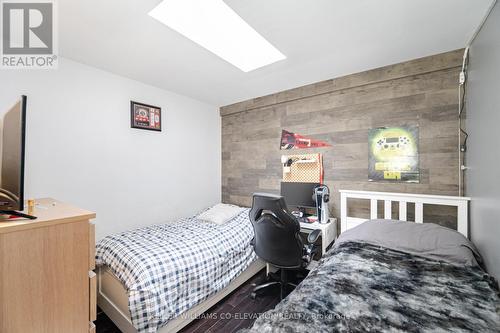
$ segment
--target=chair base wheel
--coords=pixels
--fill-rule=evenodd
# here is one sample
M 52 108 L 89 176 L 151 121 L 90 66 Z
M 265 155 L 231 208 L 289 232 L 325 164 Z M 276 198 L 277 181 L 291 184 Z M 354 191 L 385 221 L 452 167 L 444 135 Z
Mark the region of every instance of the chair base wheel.
M 254 291 L 253 294 L 252 292 L 250 296 L 251 298 L 251 299 L 255 300 L 257 296 L 257 295 Z

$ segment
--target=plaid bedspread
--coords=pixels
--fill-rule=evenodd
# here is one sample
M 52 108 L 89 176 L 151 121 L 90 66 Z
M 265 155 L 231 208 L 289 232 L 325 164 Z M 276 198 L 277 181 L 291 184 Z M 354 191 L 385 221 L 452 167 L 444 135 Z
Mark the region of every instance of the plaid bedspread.
M 225 287 L 255 260 L 256 256 L 250 243 L 254 235 L 252 226 L 248 216 L 248 209 L 244 211 L 223 226 L 200 221 L 194 218 L 183 219 L 174 224 L 154 225 L 106 237 L 98 243 L 96 257 L 98 265 L 107 265 L 125 286 L 129 295 L 129 307 L 133 324 L 139 332 L 156 332 L 158 328 L 165 325 L 172 319 L 180 315 Z

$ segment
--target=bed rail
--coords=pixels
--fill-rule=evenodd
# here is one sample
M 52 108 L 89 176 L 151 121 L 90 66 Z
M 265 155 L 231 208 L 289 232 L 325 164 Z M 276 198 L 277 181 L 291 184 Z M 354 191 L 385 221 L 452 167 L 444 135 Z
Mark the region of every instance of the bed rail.
M 367 219 L 352 217 L 348 216 L 347 204 L 349 199 L 363 199 L 370 200 L 370 219 L 376 219 L 378 215 L 378 201 L 384 201 L 384 219 L 397 219 L 403 221 L 407 221 L 407 203 L 415 203 L 415 223 L 423 223 L 423 205 L 427 204 L 449 206 L 454 206 L 458 208 L 457 219 L 457 231 L 468 237 L 468 209 L 469 197 L 447 196 L 420 194 L 399 193 L 385 192 L 356 191 L 352 190 L 340 190 L 341 198 L 341 233 L 366 221 Z M 392 216 L 392 202 L 399 202 L 399 216 L 396 218 Z

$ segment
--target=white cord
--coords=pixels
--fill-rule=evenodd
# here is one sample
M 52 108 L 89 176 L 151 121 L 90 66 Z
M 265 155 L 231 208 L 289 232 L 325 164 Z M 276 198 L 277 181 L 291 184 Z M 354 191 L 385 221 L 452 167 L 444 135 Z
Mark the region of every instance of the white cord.
M 466 169 L 465 162 L 465 154 L 461 154 L 465 151 L 465 141 L 462 145 L 462 111 L 465 106 L 461 104 L 465 101 L 465 87 L 467 80 L 467 65 L 468 61 L 469 47 L 466 47 L 465 51 L 464 51 L 462 68 L 460 74 L 458 90 L 458 122 L 459 126 L 458 133 L 458 154 L 459 166 L 458 170 L 459 174 L 458 176 L 459 196 L 463 196 L 463 183 L 464 173 Z M 462 97 L 462 89 L 464 92 Z

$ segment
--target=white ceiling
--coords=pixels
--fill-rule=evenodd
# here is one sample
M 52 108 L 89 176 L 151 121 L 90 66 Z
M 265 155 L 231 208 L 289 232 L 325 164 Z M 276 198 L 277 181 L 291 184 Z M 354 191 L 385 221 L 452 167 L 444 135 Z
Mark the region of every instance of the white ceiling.
M 493 0 L 232 0 L 225 0 L 237 13 L 285 55 L 287 59 L 251 72 L 245 73 L 147 15 L 161 0 L 59 0 L 59 51 L 61 56 L 219 106 L 292 88 L 302 85 L 403 61 L 464 47 L 482 20 Z

